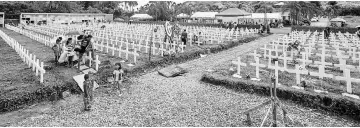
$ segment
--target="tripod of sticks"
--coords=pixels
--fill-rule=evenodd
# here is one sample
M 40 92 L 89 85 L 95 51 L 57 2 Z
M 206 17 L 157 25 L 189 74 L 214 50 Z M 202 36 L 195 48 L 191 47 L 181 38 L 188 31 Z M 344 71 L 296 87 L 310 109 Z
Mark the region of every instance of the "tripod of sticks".
M 270 92 L 271 96 L 270 99 L 259 105 L 249 109 L 244 112 L 244 113 L 247 117 L 247 121 L 250 126 L 252 124 L 251 121 L 250 113 L 263 107 L 267 105 L 271 104 L 271 106 L 268 110 L 260 126 L 261 127 L 263 127 L 272 109 L 272 122 L 270 126 L 277 127 L 277 112 L 278 106 L 283 113 L 283 124 L 287 127 L 289 122 L 293 122 L 293 120 L 287 115 L 288 113 L 286 107 L 287 106 L 282 105 L 280 101 L 277 97 L 276 94 L 276 90 L 278 82 L 278 61 L 275 61 L 275 77 L 273 74 L 271 78 Z

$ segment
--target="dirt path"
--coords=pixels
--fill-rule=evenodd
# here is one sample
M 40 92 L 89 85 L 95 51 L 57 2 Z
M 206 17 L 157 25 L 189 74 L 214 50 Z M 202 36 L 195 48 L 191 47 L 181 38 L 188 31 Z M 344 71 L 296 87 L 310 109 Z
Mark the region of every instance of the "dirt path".
M 173 78 L 165 78 L 154 72 L 133 79 L 134 83 L 131 85 L 129 90 L 120 97 L 107 88 L 100 89 L 96 92 L 94 105 L 92 112 L 83 112 L 82 98 L 79 96 L 72 96 L 56 103 L 53 105 L 41 105 L 28 109 L 5 114 L 4 117 L 10 119 L 15 116 L 23 114 L 32 113 L 26 120 L 25 117 L 11 120 L 0 120 L 0 122 L 8 122 L 5 126 L 85 126 L 134 126 L 143 127 L 150 126 L 154 127 L 191 126 L 205 126 L 210 127 L 215 126 L 219 127 L 224 126 L 230 127 L 237 126 L 246 126 L 244 122 L 245 116 L 240 113 L 268 99 L 265 97 L 244 93 L 238 93 L 223 87 L 206 84 L 199 81 L 204 71 L 223 62 L 235 59 L 236 55 L 243 54 L 258 47 L 266 42 L 277 39 L 278 35 L 271 35 L 271 36 L 260 39 L 222 52 L 181 64 L 179 65 L 189 70 L 186 75 Z M 298 120 L 305 126 L 312 126 L 316 127 L 329 126 L 339 127 L 350 126 L 359 126 L 359 123 L 322 112 L 301 107 L 289 102 L 284 102 L 284 104 L 291 108 L 289 116 L 294 120 Z M 258 126 L 265 113 L 265 108 L 257 112 L 253 116 L 253 120 Z

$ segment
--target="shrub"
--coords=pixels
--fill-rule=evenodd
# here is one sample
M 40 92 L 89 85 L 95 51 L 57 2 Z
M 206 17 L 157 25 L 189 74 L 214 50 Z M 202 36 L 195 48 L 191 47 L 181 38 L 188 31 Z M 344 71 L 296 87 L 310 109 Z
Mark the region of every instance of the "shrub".
M 305 26 L 293 26 L 291 29 L 291 31 L 297 30 L 298 31 L 302 31 L 300 30 L 307 31 L 314 31 L 318 30 L 316 31 L 321 32 L 326 28 L 324 27 Z M 340 31 L 340 32 L 344 33 L 348 32 L 350 33 L 354 33 L 358 30 L 356 28 L 344 27 L 330 27 L 330 29 L 331 31 L 336 33 Z

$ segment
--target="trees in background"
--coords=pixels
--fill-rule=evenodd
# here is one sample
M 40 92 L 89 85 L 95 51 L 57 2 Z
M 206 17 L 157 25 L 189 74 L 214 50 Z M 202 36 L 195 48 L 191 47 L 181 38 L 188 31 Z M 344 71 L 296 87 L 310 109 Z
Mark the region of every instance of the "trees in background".
M 290 1 L 285 3 L 287 4 L 282 7 L 282 12 L 290 11 L 290 17 L 292 21 L 293 24 L 297 24 L 301 22 L 302 20 L 309 19 L 315 15 L 319 15 L 322 14 L 323 8 L 322 10 L 321 3 L 317 1 L 306 2 L 304 1 Z
M 86 13 L 99 13 L 114 14 L 117 9 L 117 14 L 119 14 L 119 11 L 123 11 L 118 7 L 120 2 L 114 1 L 75 1 L 77 2 L 71 1 L 1 1 L 0 4 L 0 12 L 4 12 L 7 14 L 5 18 L 11 18 L 8 16 L 17 15 L 18 15 L 23 12 L 32 13 Z
M 329 1 L 326 6 L 325 12 L 329 15 L 328 16 L 329 19 L 337 17 L 340 12 L 340 7 L 336 1 Z

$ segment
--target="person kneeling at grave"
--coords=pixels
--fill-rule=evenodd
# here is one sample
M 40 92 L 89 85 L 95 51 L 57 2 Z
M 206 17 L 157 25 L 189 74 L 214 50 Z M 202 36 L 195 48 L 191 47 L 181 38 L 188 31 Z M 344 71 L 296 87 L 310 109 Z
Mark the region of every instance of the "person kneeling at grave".
M 93 36 L 89 35 L 87 36 L 82 40 L 80 48 L 75 48 L 77 49 L 73 50 L 79 53 L 78 66 L 79 70 L 80 68 L 80 67 L 83 57 L 84 53 L 87 53 L 89 57 L 89 52 L 93 52 L 91 54 L 93 60 L 95 59 L 95 55 L 92 42 L 92 37 Z
M 87 74 L 84 75 L 84 79 L 85 81 L 83 82 L 84 96 L 83 94 L 84 106 L 84 110 L 86 111 L 90 111 L 93 100 L 93 91 L 94 85 L 93 81 L 94 82 L 90 77 L 91 77 L 91 73 Z

